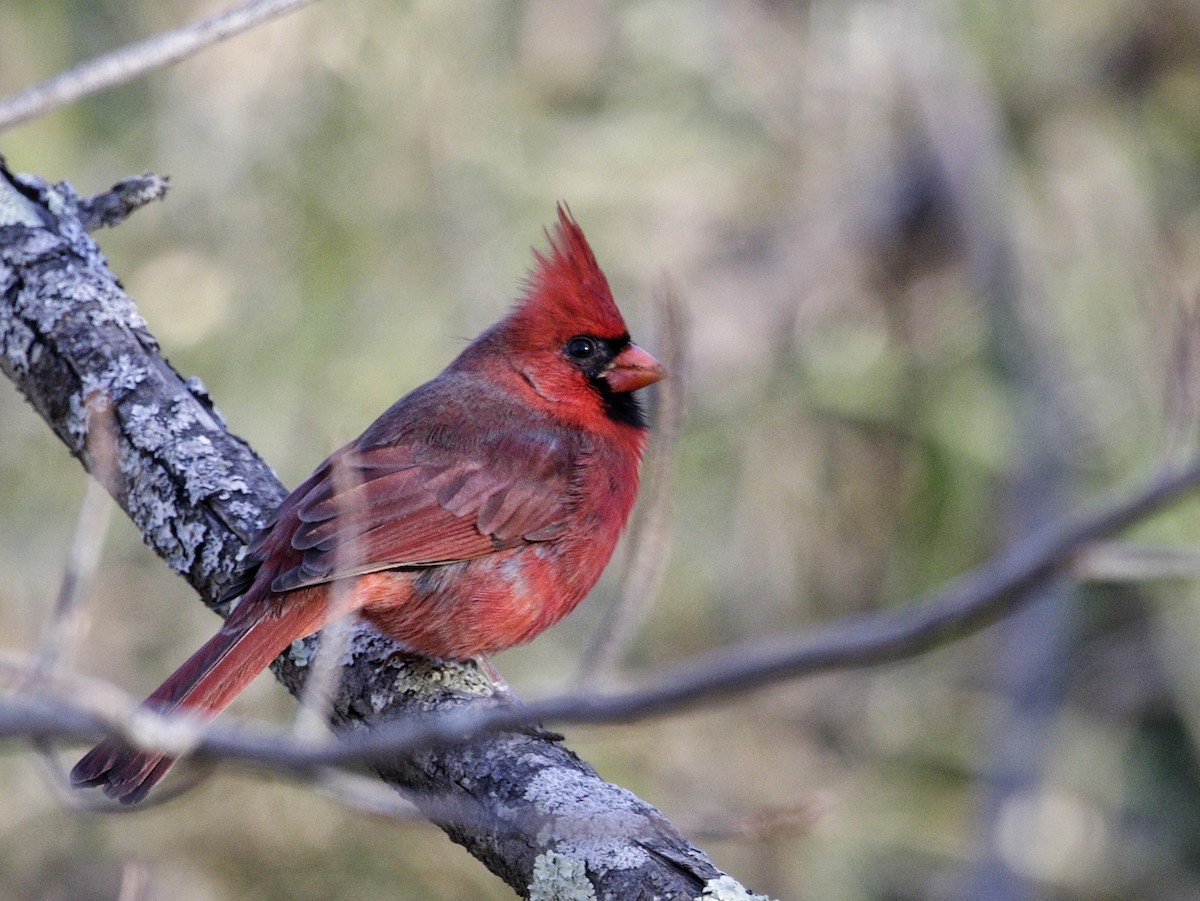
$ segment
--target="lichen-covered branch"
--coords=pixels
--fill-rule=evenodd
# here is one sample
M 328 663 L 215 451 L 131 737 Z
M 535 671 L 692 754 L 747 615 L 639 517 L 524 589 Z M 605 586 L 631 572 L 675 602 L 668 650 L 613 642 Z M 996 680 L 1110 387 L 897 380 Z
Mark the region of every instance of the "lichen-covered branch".
M 161 357 L 158 345 L 84 228 L 101 223 L 96 210 L 133 208 L 113 198 L 82 201 L 70 187 L 13 175 L 0 163 L 0 366 L 89 472 L 89 411 L 103 407 L 116 432 L 116 465 L 102 468 L 111 475 L 108 490 L 140 529 L 147 543 L 212 606 L 233 573 L 243 544 L 285 493 L 277 478 L 244 442 L 229 433 L 198 379 L 184 379 Z M 656 810 L 627 791 L 606 782 L 552 737 L 535 731 L 478 736 L 463 744 L 426 749 L 375 766 L 381 777 L 410 796 L 430 818 L 523 896 L 534 898 L 751 898 L 735 880 L 721 873 Z M 395 645 L 365 627 L 355 633 L 331 708 L 334 728 L 360 732 L 393 717 L 416 717 L 491 701 L 489 685 L 468 665 L 438 664 L 402 655 Z M 294 695 L 301 689 L 314 642 L 298 643 L 273 665 L 278 677 Z

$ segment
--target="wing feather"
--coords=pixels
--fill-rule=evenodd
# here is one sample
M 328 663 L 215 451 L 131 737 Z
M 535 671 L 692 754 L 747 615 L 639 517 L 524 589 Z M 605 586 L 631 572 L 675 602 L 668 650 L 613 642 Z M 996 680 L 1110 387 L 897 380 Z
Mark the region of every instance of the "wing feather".
M 271 574 L 273 591 L 284 591 L 378 570 L 442 564 L 470 559 L 526 543 L 550 540 L 563 532 L 569 522 L 580 461 L 585 452 L 572 432 L 547 421 L 536 428 L 492 430 L 479 426 L 464 435 L 456 430 L 453 448 L 416 435 L 403 442 L 362 447 L 353 444 L 335 454 L 281 505 L 276 525 L 252 544 L 248 562 L 254 565 L 277 556 L 288 561 Z

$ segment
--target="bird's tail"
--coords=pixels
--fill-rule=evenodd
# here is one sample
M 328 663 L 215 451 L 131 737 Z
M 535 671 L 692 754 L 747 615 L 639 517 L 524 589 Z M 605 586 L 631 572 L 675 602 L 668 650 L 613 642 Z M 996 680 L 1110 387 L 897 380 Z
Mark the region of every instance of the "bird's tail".
M 182 711 L 202 719 L 213 719 L 277 656 L 295 639 L 313 633 L 323 625 L 327 606 L 318 599 L 290 598 L 291 602 L 263 611 L 261 603 L 247 603 L 257 599 L 247 596 L 216 635 L 200 648 L 145 701 L 143 706 L 164 714 Z M 78 787 L 101 786 L 106 795 L 128 805 L 142 800 L 153 786 L 163 778 L 176 759 L 161 753 L 135 749 L 112 737 L 98 744 L 77 763 L 71 773 L 72 784 Z

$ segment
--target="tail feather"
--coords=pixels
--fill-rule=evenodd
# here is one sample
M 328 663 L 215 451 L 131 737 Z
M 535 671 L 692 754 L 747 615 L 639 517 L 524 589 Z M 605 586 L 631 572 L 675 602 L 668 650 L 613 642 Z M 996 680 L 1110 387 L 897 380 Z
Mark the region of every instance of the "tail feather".
M 311 600 L 293 596 L 290 603 L 262 614 L 247 607 L 248 596 L 218 633 L 177 670 L 142 705 L 165 715 L 185 709 L 190 715 L 210 719 L 218 714 L 295 639 L 313 633 L 323 625 L 325 605 L 319 597 Z M 97 745 L 76 764 L 71 773 L 72 784 L 78 787 L 100 786 L 108 796 L 129 805 L 142 800 L 153 786 L 163 778 L 176 760 L 165 754 L 135 749 L 117 739 L 109 738 Z

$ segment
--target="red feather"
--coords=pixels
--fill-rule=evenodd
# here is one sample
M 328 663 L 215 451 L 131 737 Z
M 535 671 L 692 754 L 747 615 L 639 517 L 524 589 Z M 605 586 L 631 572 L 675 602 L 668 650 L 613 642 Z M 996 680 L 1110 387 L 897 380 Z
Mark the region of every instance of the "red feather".
M 473 341 L 442 374 L 399 400 L 354 441 L 334 454 L 282 502 L 272 520 L 252 542 L 237 590 L 245 595 L 223 628 L 147 700 L 147 705 L 167 712 L 183 709 L 196 716 L 214 717 L 291 642 L 316 631 L 328 622 L 331 582 L 339 583 L 340 599 L 406 647 L 429 656 L 465 659 L 529 640 L 572 610 L 592 588 L 607 563 L 635 501 L 645 430 L 633 391 L 663 377 L 657 362 L 629 340 L 628 331 L 583 233 L 562 205 L 548 254 L 537 253 L 524 296 L 505 318 Z M 86 755 L 71 773 L 76 785 L 102 785 L 106 793 L 125 802 L 139 801 L 168 770 L 173 760 L 108 740 Z

